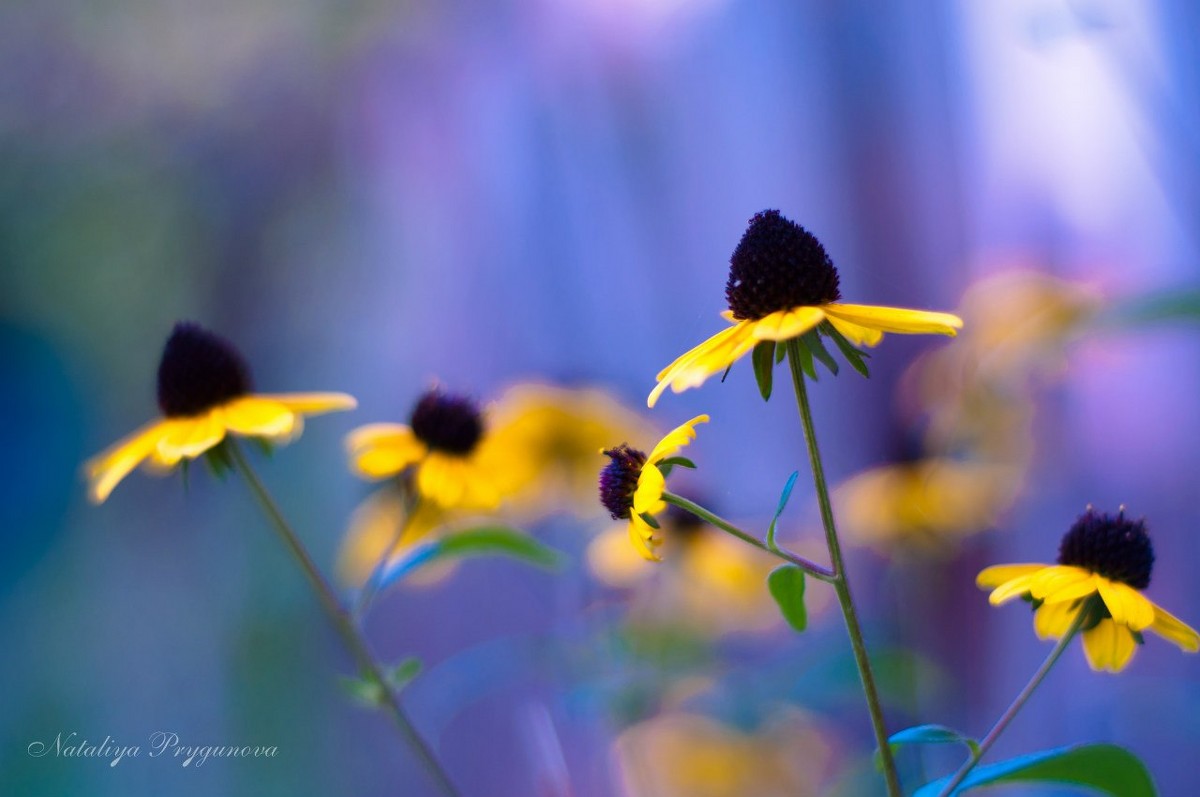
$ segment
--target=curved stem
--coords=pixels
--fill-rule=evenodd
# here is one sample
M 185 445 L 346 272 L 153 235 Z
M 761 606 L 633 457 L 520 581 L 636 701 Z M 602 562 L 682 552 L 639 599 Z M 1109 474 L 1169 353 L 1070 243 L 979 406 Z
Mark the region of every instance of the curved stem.
M 380 554 L 367 578 L 361 586 L 350 611 L 352 619 L 360 623 L 377 592 L 379 580 L 394 551 L 411 524 L 420 500 L 414 491 L 405 490 L 405 513 L 392 538 Z
M 665 491 L 661 494 L 663 500 L 684 510 L 757 548 L 773 555 L 802 569 L 815 578 L 831 583 L 836 579 L 832 571 L 801 556 L 778 546 L 770 546 L 750 533 L 743 530 L 704 508 L 678 495 Z
M 998 738 L 1013 720 L 1061 656 L 1093 610 L 1093 603 L 1090 601 L 1081 608 L 1068 630 L 1061 638 L 1041 666 L 980 743 L 979 747 L 954 775 L 947 785 L 939 792 L 939 797 L 948 797 L 958 787 L 995 743 Z
M 284 543 L 301 567 L 327 613 L 363 672 L 376 683 L 406 742 L 418 756 L 442 793 L 448 797 L 457 797 L 459 793 L 426 741 L 422 738 L 401 704 L 398 696 L 385 677 L 367 642 L 298 537 L 249 463 L 235 440 L 227 438 L 226 444 L 236 467 L 245 478 L 252 492 Z
M 889 797 L 901 797 L 902 793 L 897 770 L 888 739 L 882 706 L 861 628 L 854 605 L 847 576 L 818 445 L 801 363 L 798 337 L 787 340 L 787 349 L 797 404 L 802 424 L 833 573 L 833 582 L 841 608 L 868 706 L 872 726 L 881 758 Z

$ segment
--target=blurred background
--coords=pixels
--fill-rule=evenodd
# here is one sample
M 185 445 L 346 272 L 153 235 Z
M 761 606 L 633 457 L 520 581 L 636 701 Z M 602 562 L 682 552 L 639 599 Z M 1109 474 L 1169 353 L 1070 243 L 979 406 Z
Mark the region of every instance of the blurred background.
M 140 3 L 13 2 L 0 5 L 0 495 L 0 792 L 17 795 L 434 794 L 387 719 L 347 701 L 335 676 L 352 668 L 304 582 L 237 480 L 129 477 L 102 507 L 87 505 L 79 464 L 156 414 L 153 379 L 162 345 L 176 319 L 194 319 L 239 343 L 262 391 L 342 390 L 359 397 L 357 412 L 321 418 L 259 469 L 323 567 L 332 573 L 350 513 L 372 488 L 347 472 L 340 440 L 355 424 L 405 420 L 418 394 L 434 382 L 490 402 L 519 380 L 606 391 L 614 433 L 636 445 L 702 411 L 714 416 L 689 453 L 701 466 L 677 487 L 751 528 L 764 529 L 788 474 L 802 469 L 780 536 L 819 558 L 820 534 L 799 425 L 785 390 L 763 407 L 747 360 L 726 379 L 642 409 L 657 369 L 720 328 L 727 260 L 752 213 L 774 207 L 820 236 L 840 269 L 847 301 L 960 311 L 968 326 L 958 340 L 889 337 L 874 354 L 869 382 L 848 370 L 813 387 L 816 420 L 893 729 L 935 721 L 981 736 L 1046 655 L 1023 606 L 989 607 L 973 578 L 988 563 L 1053 560 L 1060 536 L 1087 504 L 1147 517 L 1159 558 L 1148 596 L 1195 626 L 1200 620 L 1200 548 L 1197 291 L 1200 286 L 1200 8 L 1184 1 L 881 4 L 724 0 L 573 0 Z M 842 625 L 822 584 L 810 585 L 811 629 L 798 636 L 780 622 L 760 580 L 772 566 L 707 531 L 673 533 L 666 563 L 650 570 L 628 561 L 596 504 L 568 500 L 524 526 L 570 556 L 558 573 L 498 560 L 471 560 L 435 583 L 404 585 L 382 596 L 367 626 L 382 657 L 425 661 L 404 699 L 466 796 L 872 794 L 871 739 Z M 994 753 L 999 757 L 1080 741 L 1114 741 L 1144 757 L 1164 794 L 1188 793 L 1200 720 L 1200 661 L 1151 636 L 1122 675 L 1091 674 L 1079 649 L 1070 650 Z M 183 769 L 177 761 L 30 758 L 27 746 L 63 734 L 144 746 L 153 731 L 175 732 L 185 744 L 275 744 L 275 759 L 219 759 Z M 903 752 L 906 783 L 951 770 L 958 751 Z

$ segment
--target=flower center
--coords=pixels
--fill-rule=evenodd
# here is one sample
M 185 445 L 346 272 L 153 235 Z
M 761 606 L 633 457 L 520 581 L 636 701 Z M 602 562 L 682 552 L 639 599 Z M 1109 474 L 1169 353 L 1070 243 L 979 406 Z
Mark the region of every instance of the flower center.
M 642 468 L 646 460 L 646 453 L 622 444 L 612 449 L 606 449 L 602 453 L 610 458 L 610 462 L 601 471 L 599 483 L 599 494 L 601 502 L 614 520 L 626 519 L 630 518 L 633 504 L 633 497 Z
M 483 422 L 477 405 L 469 398 L 445 394 L 435 389 L 425 393 L 412 412 L 410 422 L 414 435 L 430 448 L 460 456 L 468 454 L 475 448 L 483 434 Z
M 157 375 L 157 398 L 161 410 L 166 417 L 196 416 L 249 392 L 251 383 L 248 365 L 232 344 L 195 323 L 181 321 L 174 328 L 164 348 Z
M 784 217 L 776 210 L 766 210 L 755 215 L 732 255 L 726 290 L 727 302 L 735 318 L 757 320 L 774 312 L 794 307 L 819 305 L 837 301 L 841 298 L 838 273 L 826 251 L 817 238 L 800 226 Z
M 1133 521 L 1125 517 L 1123 508 L 1116 516 L 1098 513 L 1089 507 L 1077 520 L 1061 541 L 1058 559 L 1059 564 L 1081 567 L 1111 580 L 1122 582 L 1142 591 L 1149 585 L 1154 559 L 1153 548 L 1143 520 Z

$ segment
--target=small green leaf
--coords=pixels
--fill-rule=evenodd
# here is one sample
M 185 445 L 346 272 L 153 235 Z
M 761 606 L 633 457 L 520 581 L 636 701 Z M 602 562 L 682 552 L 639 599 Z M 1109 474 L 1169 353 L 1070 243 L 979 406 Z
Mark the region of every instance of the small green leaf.
M 774 341 L 768 340 L 758 343 L 754 348 L 752 357 L 755 375 L 760 392 L 764 401 L 769 400 L 772 392 L 773 373 L 776 345 Z
M 340 676 L 339 683 L 343 690 L 353 699 L 364 706 L 379 707 L 384 704 L 385 698 L 383 689 L 376 680 L 357 677 Z
M 378 589 L 382 590 L 415 571 L 433 562 L 448 559 L 485 555 L 499 555 L 511 557 L 544 568 L 555 568 L 561 565 L 563 557 L 559 552 L 545 545 L 534 538 L 517 530 L 502 526 L 482 527 L 455 533 L 443 538 L 415 545 L 399 558 L 393 561 L 381 575 L 378 582 Z
M 1100 791 L 1113 797 L 1156 797 L 1157 793 L 1152 777 L 1142 761 L 1128 750 L 1111 744 L 1082 744 L 1039 752 L 992 764 L 977 766 L 955 790 L 956 794 L 981 786 L 1006 783 L 1052 783 L 1072 785 Z M 914 797 L 936 797 L 949 782 L 950 776 L 922 786 L 914 793 Z
M 769 548 L 775 549 L 775 534 L 777 522 L 785 509 L 790 497 L 792 491 L 799 475 L 799 471 L 794 471 L 791 475 L 786 483 L 779 500 L 776 511 L 769 525 L 766 536 L 766 543 Z
M 672 467 L 677 466 L 695 470 L 697 467 L 693 461 L 685 457 L 679 456 L 674 456 L 663 460 L 657 466 L 661 469 L 665 466 Z
M 775 363 L 777 364 L 782 363 L 786 356 L 788 348 L 786 345 L 777 345 L 775 353 Z
M 837 362 L 829 353 L 821 341 L 819 333 L 814 329 L 804 334 L 801 338 L 802 343 L 808 348 L 814 358 L 822 363 L 833 375 L 837 375 L 839 368 Z
M 969 748 L 973 755 L 977 755 L 979 751 L 979 743 L 974 739 L 946 726 L 931 724 L 909 727 L 889 737 L 889 743 L 893 748 L 906 744 L 963 744 Z
M 790 347 L 794 357 L 798 360 L 802 371 L 812 380 L 816 382 L 818 378 L 814 366 L 812 354 L 808 347 L 802 344 L 798 344 Z
M 864 359 L 870 355 L 858 349 L 852 344 L 829 322 L 825 321 L 819 326 L 820 331 L 833 340 L 848 363 L 864 377 L 869 377 L 869 370 Z
M 804 601 L 806 579 L 804 571 L 795 565 L 787 564 L 773 570 L 769 575 L 767 581 L 769 591 L 779 607 L 784 618 L 795 631 L 803 632 L 807 626 L 807 613 Z
M 423 669 L 423 662 L 418 657 L 407 657 L 388 670 L 385 676 L 394 689 L 398 690 L 402 689 L 416 677 Z
M 654 516 L 648 512 L 644 512 L 639 515 L 652 529 L 658 530 L 662 527 Z

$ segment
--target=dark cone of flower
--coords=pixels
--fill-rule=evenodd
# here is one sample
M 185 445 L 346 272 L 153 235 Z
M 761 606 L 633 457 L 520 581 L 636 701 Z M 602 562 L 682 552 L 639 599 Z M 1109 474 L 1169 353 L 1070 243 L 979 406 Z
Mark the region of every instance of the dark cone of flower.
M 629 519 L 633 503 L 633 497 L 642 468 L 646 460 L 646 454 L 625 444 L 601 452 L 610 458 L 610 462 L 602 469 L 599 482 L 599 498 L 614 520 Z
M 192 322 L 181 322 L 176 324 L 164 348 L 157 375 L 157 398 L 161 411 L 168 417 L 196 416 L 249 392 L 252 386 L 248 365 L 234 346 L 223 338 Z
M 481 414 L 476 404 L 469 398 L 446 394 L 434 389 L 424 394 L 412 412 L 410 422 L 414 435 L 431 449 L 458 455 L 470 454 L 481 438 L 484 430 Z
M 1125 517 L 1123 509 L 1115 516 L 1098 513 L 1089 507 L 1077 520 L 1061 541 L 1058 559 L 1059 564 L 1080 567 L 1115 581 L 1120 581 L 1140 591 L 1149 586 L 1154 559 L 1153 548 L 1143 520 L 1134 521 Z
M 841 298 L 838 273 L 826 251 L 817 238 L 800 226 L 784 217 L 776 210 L 767 210 L 755 215 L 731 257 L 730 271 L 726 287 L 726 299 L 734 317 L 740 320 L 756 320 L 778 311 L 794 307 L 819 305 L 837 301 Z

